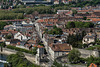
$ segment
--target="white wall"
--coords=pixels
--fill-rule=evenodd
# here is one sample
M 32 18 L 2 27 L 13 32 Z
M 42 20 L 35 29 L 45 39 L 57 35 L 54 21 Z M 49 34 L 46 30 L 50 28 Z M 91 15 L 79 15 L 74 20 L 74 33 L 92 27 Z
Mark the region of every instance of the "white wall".
M 10 42 L 5 42 L 6 45 L 10 45 Z
M 14 39 L 25 40 L 27 40 L 27 37 L 23 35 L 19 32 L 18 33 L 14 35 Z
M 83 38 L 83 42 L 82 40 L 83 44 L 88 44 L 92 42 L 95 42 L 95 39 L 90 39 L 92 38 L 86 39 L 88 38 Z

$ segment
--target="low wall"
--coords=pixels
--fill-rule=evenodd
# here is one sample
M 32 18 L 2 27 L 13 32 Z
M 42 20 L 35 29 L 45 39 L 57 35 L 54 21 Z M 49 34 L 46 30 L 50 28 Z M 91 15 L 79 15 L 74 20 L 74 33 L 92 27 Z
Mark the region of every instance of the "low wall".
M 88 50 L 82 49 L 78 49 L 76 50 L 80 51 L 81 55 L 81 57 L 86 58 L 91 56 L 91 55 L 95 57 L 99 57 L 99 51 L 93 50 Z

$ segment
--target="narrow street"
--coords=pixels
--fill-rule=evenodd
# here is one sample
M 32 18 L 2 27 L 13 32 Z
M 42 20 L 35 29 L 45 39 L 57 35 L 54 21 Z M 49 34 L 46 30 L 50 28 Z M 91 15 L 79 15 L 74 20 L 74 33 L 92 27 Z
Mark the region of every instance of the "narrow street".
M 50 56 L 48 51 L 46 50 L 48 56 L 46 57 L 50 60 L 49 61 L 48 63 L 44 63 L 45 65 L 46 66 L 51 67 L 53 63 L 53 61 Z M 39 33 L 39 32 L 36 28 L 35 26 L 35 28 L 38 33 L 38 35 L 40 39 L 41 42 L 42 40 L 43 44 L 44 44 L 45 44 L 43 40 L 40 36 Z M 34 23 L 34 26 L 35 24 L 37 21 L 37 19 Z M 45 46 L 46 45 L 44 45 L 44 46 Z

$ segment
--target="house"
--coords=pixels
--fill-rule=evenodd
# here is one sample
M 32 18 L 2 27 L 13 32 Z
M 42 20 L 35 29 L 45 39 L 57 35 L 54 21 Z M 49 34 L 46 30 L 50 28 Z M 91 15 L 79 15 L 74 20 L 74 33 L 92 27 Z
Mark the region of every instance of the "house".
M 32 45 L 39 43 L 39 41 L 38 37 L 31 37 L 33 38 L 29 40 L 26 42 Z
M 83 38 L 82 43 L 85 44 L 89 44 L 96 41 L 96 34 L 92 33 L 89 33 Z
M 17 47 L 29 50 L 29 48 L 32 46 L 29 44 L 25 44 L 28 42 L 24 41 L 18 41 L 16 45 L 16 47 Z
M 100 41 L 100 28 L 95 28 L 95 32 L 97 36 L 97 40 L 98 38 Z
M 0 37 L 0 43 L 5 41 L 6 40 L 2 37 Z
M 18 39 L 11 39 L 10 43 L 11 45 L 16 44 L 16 46 L 18 42 L 22 42 Z
M 32 21 L 26 20 L 28 21 L 21 21 L 23 22 L 20 24 L 25 25 L 27 24 L 28 25 L 33 25 Z
M 36 57 L 35 60 L 37 64 L 40 64 L 40 62 L 43 56 L 44 52 L 44 47 L 39 45 L 37 46 L 35 45 L 33 46 L 38 48 L 37 51 Z
M 5 42 L 6 45 L 9 45 L 16 46 L 18 42 L 22 42 L 20 40 L 16 39 L 6 39 Z
M 13 30 L 14 28 L 14 26 L 12 25 L 8 25 L 4 26 L 4 29 L 7 30 Z
M 54 0 L 54 4 L 60 4 L 59 0 Z
M 91 19 L 93 23 L 98 24 L 100 24 L 100 18 L 89 18 Z
M 63 43 L 65 44 L 49 44 L 49 49 L 48 50 L 49 54 L 52 59 L 53 60 L 60 56 L 67 55 L 72 49 L 72 48 L 69 44 Z
M 25 41 L 29 39 L 25 36 L 27 35 L 23 35 L 23 34 L 19 32 L 14 35 L 14 39 L 18 39 L 22 41 L 25 40 Z
M 25 46 L 21 46 L 21 48 L 24 48 L 30 50 L 28 49 L 32 48 L 32 45 L 28 44 L 23 45 Z
M 1 36 L 6 39 L 6 35 L 7 36 L 11 35 L 12 40 L 13 39 L 13 35 L 14 35 L 19 31 L 11 30 L 2 30 L 0 33 L 1 33 L 0 36 Z
M 61 14 L 71 12 L 68 10 L 57 10 L 57 14 Z
M 24 21 L 22 21 L 22 24 L 28 24 Z
M 6 30 L 15 30 L 23 32 L 26 32 L 28 30 L 32 30 L 33 25 L 32 21 L 26 20 L 22 20 L 24 21 L 19 21 L 21 22 L 17 21 L 16 22 L 10 21 L 13 22 L 13 25 L 7 25 L 3 28 Z
M 11 39 L 7 39 L 5 42 L 6 45 L 10 45 L 10 43 Z
M 55 18 L 55 15 L 57 14 L 39 14 L 38 17 L 40 19 L 44 19 Z
M 62 0 L 62 3 L 67 4 L 68 4 L 68 1 L 64 0 Z

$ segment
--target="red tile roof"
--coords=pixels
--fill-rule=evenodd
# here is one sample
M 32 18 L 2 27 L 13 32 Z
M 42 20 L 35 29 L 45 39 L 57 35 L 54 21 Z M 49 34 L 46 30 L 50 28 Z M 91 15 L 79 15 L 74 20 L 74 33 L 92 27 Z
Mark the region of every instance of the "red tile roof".
M 13 26 L 11 25 L 8 25 L 4 26 L 5 28 L 8 27 Z
M 19 31 L 10 30 L 6 31 L 8 30 L 3 30 L 2 29 L 1 34 L 6 34 L 10 33 L 14 34 L 18 32 Z
M 100 10 L 94 10 L 94 12 L 100 12 Z
M 91 63 L 89 67 L 97 67 L 97 65 L 93 63 Z
M 38 47 L 35 45 L 33 45 L 33 47 Z
M 59 20 L 57 19 L 42 19 L 38 20 L 38 22 L 57 22 Z
M 78 10 L 78 12 L 89 12 L 89 10 Z
M 16 43 L 19 45 L 20 45 L 20 42 Z
M 94 22 L 100 21 L 100 18 L 92 18 L 90 19 Z
M 40 48 L 44 48 L 45 47 L 39 45 L 36 47 Z
M 39 45 L 37 46 L 38 45 L 33 45 L 33 47 L 41 48 L 45 48 L 44 47 Z
M 69 0 L 67 1 L 71 1 L 73 0 Z
M 43 19 L 39 19 L 41 20 L 38 20 L 38 22 L 44 22 Z
M 71 46 L 68 45 L 70 44 L 52 44 L 48 45 L 50 46 L 52 50 L 57 51 L 71 51 Z

